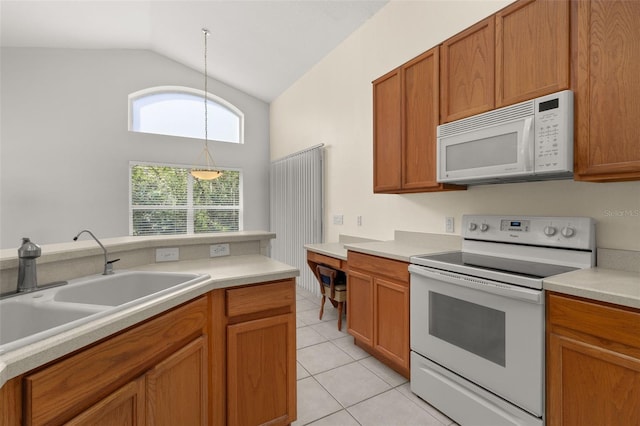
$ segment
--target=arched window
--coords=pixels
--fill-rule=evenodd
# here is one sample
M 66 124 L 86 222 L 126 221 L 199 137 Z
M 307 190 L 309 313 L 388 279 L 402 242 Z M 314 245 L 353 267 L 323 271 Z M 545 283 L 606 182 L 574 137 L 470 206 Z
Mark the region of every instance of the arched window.
M 158 134 L 205 139 L 204 124 L 204 91 L 186 87 L 172 86 L 163 86 L 144 89 L 129 95 L 129 131 Z M 208 139 L 216 141 L 235 143 L 243 143 L 244 123 L 244 115 L 238 108 L 221 98 L 207 93 Z

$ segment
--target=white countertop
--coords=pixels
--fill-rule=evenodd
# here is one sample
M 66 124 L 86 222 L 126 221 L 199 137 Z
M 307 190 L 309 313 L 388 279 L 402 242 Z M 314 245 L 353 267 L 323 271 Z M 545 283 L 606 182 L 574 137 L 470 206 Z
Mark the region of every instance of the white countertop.
M 329 256 L 335 258 L 343 260 L 347 260 L 347 249 L 344 248 L 345 243 L 339 242 L 333 242 L 331 243 L 327 243 L 305 244 L 304 247 L 309 251 Z
M 546 290 L 572 295 L 599 301 L 612 303 L 633 308 L 640 309 L 640 272 L 624 271 L 597 267 L 593 268 L 578 270 L 554 276 L 544 280 L 542 287 Z
M 344 245 L 345 249 L 367 254 L 393 259 L 406 262 L 410 262 L 410 257 L 457 250 L 461 250 L 461 239 L 459 236 L 438 234 L 419 234 L 419 237 L 411 236 L 396 232 L 396 239 L 389 241 L 372 242 L 349 244 Z
M 640 271 L 629 271 L 600 267 L 578 270 L 544 279 L 543 288 L 547 290 L 625 306 L 640 309 Z M 347 250 L 408 262 L 411 256 L 417 256 L 461 249 L 461 239 L 454 235 L 410 233 L 396 230 L 396 239 L 389 241 L 355 242 L 344 243 L 340 242 L 304 245 L 306 249 L 315 252 L 347 261 Z M 634 252 L 617 252 L 608 257 L 628 257 L 633 255 L 632 259 L 636 259 L 638 255 Z M 616 263 L 610 259 L 606 259 L 607 265 Z
M 135 267 L 128 270 L 201 273 L 211 275 L 210 279 L 159 297 L 86 323 L 54 336 L 0 355 L 0 387 L 10 379 L 122 330 L 215 289 L 290 278 L 299 276 L 299 269 L 257 254 L 185 261 L 158 263 Z

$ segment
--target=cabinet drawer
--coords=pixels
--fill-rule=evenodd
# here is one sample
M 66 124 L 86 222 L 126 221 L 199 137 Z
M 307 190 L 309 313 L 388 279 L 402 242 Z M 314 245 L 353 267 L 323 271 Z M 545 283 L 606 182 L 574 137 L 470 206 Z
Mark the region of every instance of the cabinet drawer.
M 226 312 L 228 317 L 232 317 L 286 307 L 295 305 L 295 280 L 287 280 L 270 283 L 226 290 Z
M 54 364 L 25 378 L 25 422 L 30 425 L 58 423 L 66 421 L 126 383 L 138 376 L 160 359 L 183 345 L 185 340 L 196 335 L 202 335 L 206 328 L 207 316 L 207 297 L 201 297 L 193 301 L 106 340 Z
M 348 251 L 348 264 L 350 269 L 361 269 L 373 273 L 377 276 L 385 276 L 399 281 L 408 283 L 409 281 L 408 263 L 360 253 Z
M 315 252 L 307 251 L 307 261 L 312 262 L 318 264 L 326 265 L 334 268 L 342 270 L 346 269 L 346 264 L 347 262 L 340 259 L 324 255 Z
M 564 296 L 548 292 L 548 302 L 547 306 L 550 324 L 577 331 L 600 338 L 620 343 L 636 348 L 640 348 L 640 311 L 598 303 L 582 299 Z

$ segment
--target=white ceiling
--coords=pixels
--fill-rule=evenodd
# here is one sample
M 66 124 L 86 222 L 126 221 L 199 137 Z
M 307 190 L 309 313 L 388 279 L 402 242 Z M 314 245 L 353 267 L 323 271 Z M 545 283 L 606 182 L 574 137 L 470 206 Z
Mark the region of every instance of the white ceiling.
M 235 0 L 74 0 L 0 0 L 0 41 L 2 46 L 103 49 L 116 48 L 151 50 L 202 72 L 204 68 L 202 28 L 208 28 L 212 34 L 208 39 L 208 75 L 268 102 L 273 100 L 388 2 L 388 0 Z

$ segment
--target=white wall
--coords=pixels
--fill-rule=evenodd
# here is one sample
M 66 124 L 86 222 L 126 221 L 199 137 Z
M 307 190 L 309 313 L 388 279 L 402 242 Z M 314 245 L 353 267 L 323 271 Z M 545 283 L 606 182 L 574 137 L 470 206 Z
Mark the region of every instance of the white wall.
M 178 85 L 203 89 L 202 74 L 157 54 L 144 50 L 98 50 L 3 48 L 1 52 L 0 227 L 0 248 L 18 247 L 24 235 L 39 243 L 67 242 L 81 229 L 90 228 L 99 238 L 128 235 L 128 161 L 164 162 L 189 165 L 197 161 L 202 148 L 202 140 L 128 132 L 128 94 L 145 88 L 162 85 Z M 244 230 L 269 230 L 269 108 L 266 103 L 210 78 L 209 91 L 229 101 L 245 113 L 245 144 L 209 143 L 217 166 L 242 168 L 244 181 Z
M 591 216 L 598 221 L 598 247 L 640 250 L 640 182 L 598 184 L 568 181 L 525 183 L 473 187 L 466 191 L 441 193 L 400 195 L 372 194 L 372 94 L 371 81 L 476 22 L 507 5 L 510 1 L 392 1 L 271 104 L 271 158 L 274 159 L 321 142 L 326 144 L 325 203 L 325 241 L 337 241 L 339 233 L 382 239 L 392 239 L 394 230 L 444 233 L 444 217 L 455 216 L 458 235 L 461 215 L 465 213 L 490 214 L 572 215 Z M 334 214 L 344 214 L 344 226 L 335 226 L 331 219 Z M 364 218 L 360 228 L 356 221 L 358 214 Z

